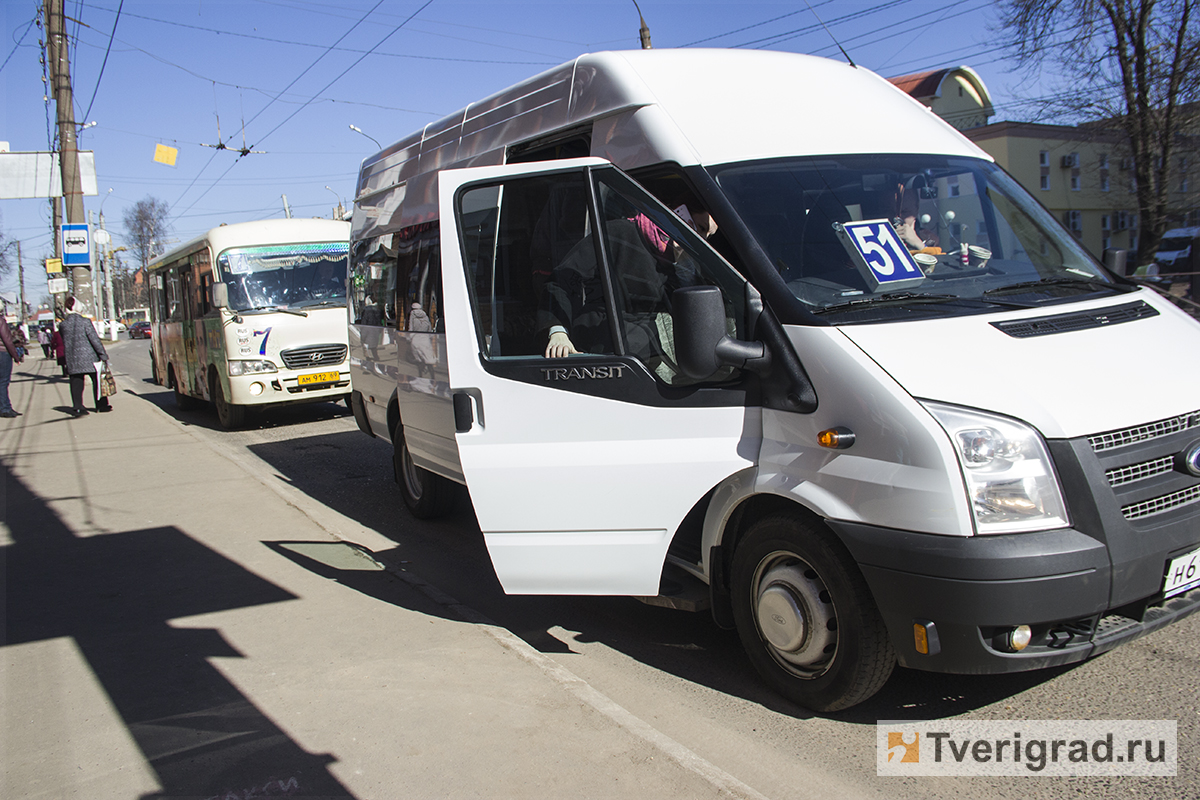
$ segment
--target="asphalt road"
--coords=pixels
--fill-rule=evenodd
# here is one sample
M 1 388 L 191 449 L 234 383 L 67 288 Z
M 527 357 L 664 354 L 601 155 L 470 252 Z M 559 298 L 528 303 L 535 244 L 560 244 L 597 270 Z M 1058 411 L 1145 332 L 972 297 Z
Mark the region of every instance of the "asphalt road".
M 506 597 L 499 588 L 465 491 L 454 515 L 435 522 L 420 522 L 408 516 L 392 479 L 390 443 L 361 434 L 345 406 L 326 403 L 274 410 L 254 417 L 244 431 L 221 431 L 212 409 L 178 412 L 169 391 L 151 383 L 147 341 L 122 341 L 109 346 L 115 371 L 137 386 L 139 399 L 158 406 L 240 464 L 385 537 L 390 544 L 375 556 L 518 636 L 642 722 L 769 798 L 824 796 L 899 798 L 1023 797 L 1200 798 L 1200 614 L 1084 664 L 1029 674 L 1002 676 L 946 676 L 898 669 L 881 693 L 858 707 L 831 716 L 817 716 L 778 697 L 758 682 L 734 634 L 715 628 L 708 615 L 654 608 L 628 598 Z M 876 721 L 904 719 L 1047 720 L 1165 719 L 1178 721 L 1178 776 L 1170 778 L 1118 777 L 897 778 L 876 776 Z

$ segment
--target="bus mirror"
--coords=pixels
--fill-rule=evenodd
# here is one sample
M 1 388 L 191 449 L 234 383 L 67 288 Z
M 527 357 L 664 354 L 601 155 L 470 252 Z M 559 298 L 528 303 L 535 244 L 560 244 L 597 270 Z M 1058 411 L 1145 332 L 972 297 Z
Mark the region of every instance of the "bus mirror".
M 752 369 L 757 372 L 769 369 L 769 358 L 764 343 L 736 340 L 727 335 L 725 308 L 720 288 L 713 286 L 696 286 L 677 289 L 673 296 L 673 321 L 675 350 L 680 371 L 693 380 L 703 380 L 711 377 L 723 366 Z
M 220 309 L 227 308 L 229 304 L 228 297 L 228 288 L 226 284 L 222 282 L 215 282 L 211 288 L 211 305 L 216 308 Z

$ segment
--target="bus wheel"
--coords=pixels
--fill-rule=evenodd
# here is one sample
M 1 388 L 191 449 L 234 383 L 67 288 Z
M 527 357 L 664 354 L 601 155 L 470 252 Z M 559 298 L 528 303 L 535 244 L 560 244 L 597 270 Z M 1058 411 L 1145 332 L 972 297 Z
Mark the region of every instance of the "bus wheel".
M 173 366 L 168 366 L 168 382 L 170 387 L 174 393 L 174 400 L 176 407 L 183 411 L 187 411 L 195 409 L 196 405 L 196 400 L 180 391 L 178 379 L 175 374 Z
M 210 391 L 220 424 L 224 429 L 231 430 L 239 427 L 245 423 L 245 406 L 228 403 L 224 395 L 220 378 L 213 372 L 210 376 Z
M 393 438 L 393 461 L 395 477 L 406 505 L 414 517 L 421 519 L 432 519 L 445 516 L 453 510 L 457 486 L 453 482 L 414 464 L 404 439 L 402 423 L 397 422 Z
M 866 700 L 884 686 L 894 667 L 896 655 L 868 587 L 850 557 L 825 532 L 798 513 L 785 511 L 769 515 L 752 524 L 735 551 L 732 572 L 732 595 L 734 616 L 741 641 L 758 673 L 776 691 L 803 706 L 823 713 L 841 710 Z

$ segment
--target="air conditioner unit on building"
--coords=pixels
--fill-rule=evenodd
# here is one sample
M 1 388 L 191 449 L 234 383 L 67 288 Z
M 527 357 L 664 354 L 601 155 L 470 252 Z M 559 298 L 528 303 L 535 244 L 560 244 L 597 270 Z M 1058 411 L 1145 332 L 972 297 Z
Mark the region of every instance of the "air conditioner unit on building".
M 1061 167 L 1065 169 L 1074 168 L 1079 168 L 1079 157 L 1077 153 L 1067 154 L 1061 157 Z

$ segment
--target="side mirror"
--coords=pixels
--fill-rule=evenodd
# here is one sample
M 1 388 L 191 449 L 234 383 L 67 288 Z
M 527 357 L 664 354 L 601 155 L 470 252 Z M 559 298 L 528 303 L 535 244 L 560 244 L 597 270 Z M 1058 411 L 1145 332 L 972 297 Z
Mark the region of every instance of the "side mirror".
M 228 286 L 223 282 L 216 282 L 211 287 L 211 305 L 218 309 L 227 308 L 229 304 L 228 293 Z
M 702 380 L 712 376 L 723 366 L 746 368 L 762 373 L 769 369 L 770 363 L 769 353 L 763 343 L 739 341 L 728 336 L 724 304 L 720 289 L 714 286 L 696 286 L 677 288 L 672 297 L 674 338 L 677 362 L 682 373 L 695 380 Z
M 1110 248 L 1103 251 L 1103 262 L 1106 268 L 1118 275 L 1123 277 L 1127 277 L 1127 251 L 1122 249 L 1112 249 Z

